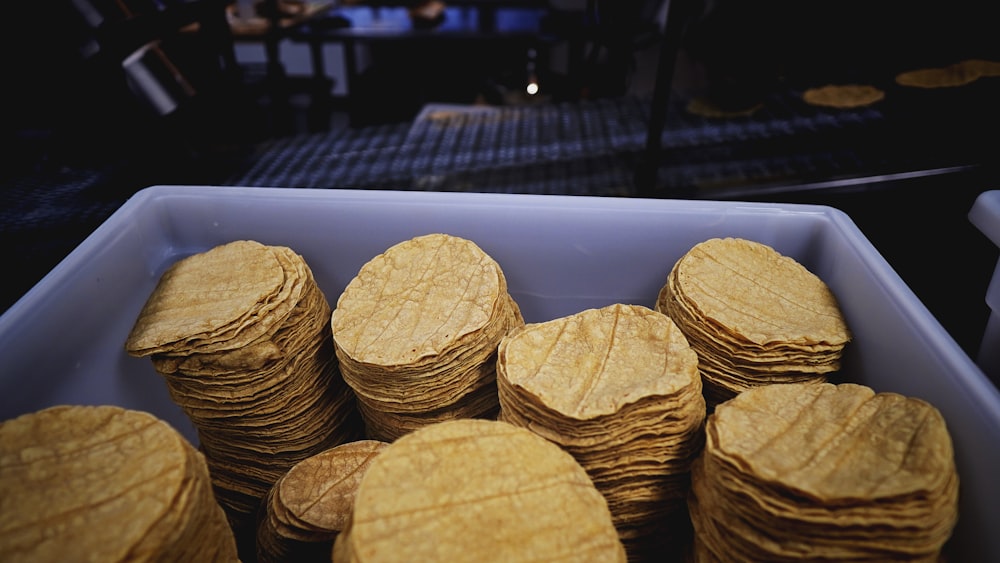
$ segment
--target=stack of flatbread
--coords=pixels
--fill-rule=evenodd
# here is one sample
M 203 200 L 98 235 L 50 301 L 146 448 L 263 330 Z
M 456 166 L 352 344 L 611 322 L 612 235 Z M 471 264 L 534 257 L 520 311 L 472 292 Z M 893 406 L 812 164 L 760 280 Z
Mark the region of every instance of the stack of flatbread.
M 510 333 L 500 344 L 497 367 L 502 420 L 531 430 L 564 448 L 583 466 L 607 500 L 619 534 L 632 561 L 677 559 L 688 539 L 689 524 L 685 499 L 689 489 L 689 468 L 702 447 L 702 424 L 707 412 L 695 354 L 676 325 L 663 314 L 642 306 L 617 304 L 545 322 L 529 324 Z
M 983 59 L 966 59 L 947 66 L 923 68 L 905 71 L 896 75 L 895 79 L 896 83 L 902 86 L 927 89 L 950 88 L 965 86 L 983 78 L 988 78 L 1000 76 L 1000 62 Z
M 705 96 L 698 96 L 689 100 L 685 107 L 686 111 L 693 115 L 713 119 L 720 119 L 744 117 L 748 117 L 756 113 L 763 108 L 764 104 L 760 102 L 756 102 L 749 105 L 737 108 L 730 108 L 724 107 L 716 102 Z
M 866 84 L 828 84 L 807 89 L 802 93 L 802 99 L 809 105 L 842 109 L 848 109 L 869 106 L 885 99 L 885 93 L 882 89 Z
M 465 562 L 502 561 L 510 563 L 549 561 L 592 563 L 626 561 L 626 554 L 613 526 L 607 503 L 582 468 L 567 452 L 528 430 L 494 420 L 462 419 L 427 425 L 395 441 L 371 462 L 357 490 L 352 517 L 347 529 L 336 538 L 333 551 L 333 563 L 362 562 L 368 563 L 430 561 Z
M 328 448 L 358 438 L 362 430 L 352 393 L 339 376 L 329 326 L 330 307 L 303 258 L 287 247 L 265 245 L 254 241 L 235 241 L 177 261 L 163 274 L 139 316 L 126 342 L 126 350 L 134 356 L 151 357 L 155 369 L 164 377 L 173 400 L 184 410 L 197 429 L 201 449 L 205 454 L 218 497 L 239 536 L 253 535 L 257 507 L 272 485 L 296 463 Z
M 842 352 L 851 337 L 834 294 L 821 279 L 792 258 L 782 255 L 768 245 L 740 238 L 713 238 L 695 245 L 676 262 L 658 296 L 655 308 L 673 319 L 698 355 L 709 409 L 742 391 L 759 385 L 801 382 L 825 382 L 828 374 L 839 370 Z
M 148 413 L 111 406 L 64 406 L 52 407 L 3 422 L 0 429 L 0 559 L 6 562 L 75 561 L 203 561 L 232 562 L 237 560 L 237 546 L 224 512 L 215 500 L 204 457 L 175 429 Z
M 750 390 L 721 405 L 707 418 L 705 450 L 693 468 L 690 510 L 695 529 L 695 561 L 937 561 L 957 521 L 958 481 L 950 436 L 940 413 L 926 402 L 892 393 L 879 393 L 858 384 L 825 384 L 768 385 Z
M 369 440 L 359 440 L 337 446 L 299 462 L 275 483 L 265 499 L 257 532 L 257 563 L 271 563 L 317 561 L 329 561 L 334 539 L 346 526 L 351 514 L 357 488 L 370 463 L 388 444 L 384 442 Z
M 495 381 L 495 355 L 500 339 L 513 327 L 524 325 L 520 310 L 507 291 L 506 279 L 498 263 L 470 240 L 446 234 L 429 234 L 400 242 L 366 263 L 340 296 L 331 317 L 333 336 L 343 376 L 357 396 L 359 409 L 364 419 L 368 438 L 389 442 L 424 425 L 458 418 L 494 417 L 499 409 Z

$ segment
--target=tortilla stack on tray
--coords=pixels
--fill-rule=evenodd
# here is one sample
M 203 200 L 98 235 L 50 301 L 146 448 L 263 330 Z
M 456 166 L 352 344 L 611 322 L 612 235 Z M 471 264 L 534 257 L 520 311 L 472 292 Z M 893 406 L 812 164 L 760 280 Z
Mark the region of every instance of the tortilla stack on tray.
M 1000 62 L 983 59 L 967 59 L 950 65 L 915 69 L 902 72 L 895 76 L 895 82 L 902 86 L 926 89 L 951 88 L 965 86 L 983 78 L 988 78 L 1000 76 Z
M 693 467 L 690 509 L 695 529 L 694 561 L 937 561 L 956 524 L 959 486 L 951 440 L 942 415 L 925 401 L 892 393 L 877 393 L 862 385 L 825 383 L 766 386 L 750 390 L 721 405 L 707 418 L 705 450 Z
M 299 462 L 277 481 L 268 494 L 262 506 L 257 532 L 257 563 L 265 563 L 322 561 L 329 562 L 334 539 L 345 528 L 351 513 L 357 488 L 367 468 L 388 443 L 370 440 L 360 440 L 339 445 Z
M 802 95 L 803 101 L 810 105 L 842 109 L 849 109 L 869 106 L 881 101 L 885 98 L 885 92 L 875 86 L 864 84 L 830 84 L 806 89 Z
M 163 275 L 142 310 L 126 343 L 126 351 L 135 356 L 150 357 L 156 370 L 164 377 L 172 397 L 193 422 L 210 470 L 217 495 L 240 541 L 255 534 L 255 513 L 268 490 L 294 464 L 324 450 L 359 437 L 362 429 L 351 389 L 345 385 L 338 371 L 329 325 L 330 307 L 304 259 L 288 247 L 270 246 L 253 241 L 234 241 L 175 262 Z
M 697 354 L 709 409 L 742 391 L 764 384 L 808 382 L 826 382 L 828 374 L 839 371 L 842 352 L 851 337 L 834 295 L 822 280 L 792 258 L 782 255 L 768 245 L 740 238 L 713 238 L 697 244 L 676 262 L 658 296 L 655 308 L 673 319 Z
M 631 561 L 678 560 L 689 539 L 690 528 L 685 501 L 689 488 L 689 467 L 703 444 L 702 425 L 707 412 L 695 353 L 670 318 L 647 307 L 617 304 L 545 322 L 529 324 L 512 332 L 500 343 L 497 367 L 501 420 L 533 431 L 567 450 L 585 469 L 608 502 L 617 529 Z
M 351 522 L 336 539 L 332 554 L 333 563 L 364 563 L 436 561 L 480 563 L 484 561 L 524 562 L 549 561 L 592 563 L 626 561 L 625 552 L 612 523 L 608 505 L 583 468 L 568 453 L 533 432 L 500 421 L 481 419 L 459 419 L 427 425 L 396 440 L 372 461 L 358 487 Z
M 225 515 L 215 499 L 204 457 L 175 429 L 149 413 L 112 406 L 61 405 L 44 409 L 0 423 L 0 559 L 6 562 L 77 561 L 193 561 L 232 562 L 237 560 L 236 542 Z
M 747 106 L 735 108 L 730 108 L 724 107 L 704 96 L 691 98 L 685 106 L 685 110 L 690 114 L 711 119 L 721 119 L 747 117 L 751 116 L 756 113 L 764 107 L 763 103 L 757 102 Z
M 365 264 L 339 297 L 331 318 L 334 343 L 344 379 L 355 392 L 369 439 L 390 441 L 427 424 L 459 418 L 481 417 L 494 418 L 499 408 L 495 380 L 495 356 L 499 341 L 510 329 L 524 324 L 520 309 L 508 293 L 506 280 L 499 264 L 474 243 L 461 237 L 437 233 L 420 236 L 398 243 Z

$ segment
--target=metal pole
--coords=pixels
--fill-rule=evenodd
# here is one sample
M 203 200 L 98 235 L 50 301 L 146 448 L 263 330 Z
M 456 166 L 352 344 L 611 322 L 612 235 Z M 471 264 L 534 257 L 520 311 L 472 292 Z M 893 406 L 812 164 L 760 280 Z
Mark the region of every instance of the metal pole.
M 682 34 L 696 0 L 668 0 L 667 14 L 657 66 L 646 141 L 644 153 L 637 164 L 634 179 L 638 197 L 653 197 L 656 193 L 656 184 L 662 145 L 662 136 L 670 102 L 673 77 Z

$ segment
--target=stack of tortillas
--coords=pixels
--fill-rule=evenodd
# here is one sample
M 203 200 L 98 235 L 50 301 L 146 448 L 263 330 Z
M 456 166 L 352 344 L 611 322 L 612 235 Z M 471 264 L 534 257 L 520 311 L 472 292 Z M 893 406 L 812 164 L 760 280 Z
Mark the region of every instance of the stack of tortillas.
M 936 561 L 957 520 L 958 482 L 950 437 L 941 414 L 926 402 L 892 393 L 876 393 L 860 384 L 770 385 L 750 390 L 719 406 L 707 420 L 705 451 L 693 467 L 690 506 L 695 529 L 695 561 Z
M 439 561 L 480 563 L 484 561 L 524 562 L 549 561 L 572 562 L 624 562 L 627 556 L 612 523 L 608 505 L 580 465 L 568 453 L 533 432 L 499 421 L 479 419 L 463 419 L 430 424 L 398 439 L 378 455 L 369 466 L 358 488 L 350 524 L 335 540 L 332 559 L 335 563 Z
M 77 561 L 207 561 L 230 562 L 237 561 L 237 545 L 224 513 L 215 500 L 204 457 L 175 429 L 148 413 L 111 406 L 66 406 L 51 407 L 0 423 L 0 559 L 6 562 Z
M 337 446 L 299 462 L 277 481 L 268 494 L 263 505 L 257 535 L 257 563 L 275 563 L 297 561 L 329 561 L 334 539 L 346 526 L 352 512 L 356 490 L 367 468 L 388 443 L 370 440 L 359 440 Z
M 765 384 L 826 381 L 827 375 L 839 369 L 843 349 L 851 337 L 834 294 L 821 279 L 792 258 L 781 254 L 768 245 L 740 238 L 713 238 L 695 245 L 676 262 L 658 296 L 655 308 L 673 319 L 697 353 L 709 408 L 746 389 Z
M 235 241 L 177 261 L 165 272 L 143 308 L 126 343 L 126 351 L 135 356 L 151 356 L 155 369 L 164 377 L 173 400 L 185 411 L 195 426 L 219 498 L 239 536 L 252 535 L 259 502 L 275 482 L 296 463 L 312 455 L 360 436 L 361 427 L 350 389 L 343 382 L 337 369 L 329 326 L 330 307 L 303 258 L 287 247 L 265 245 L 252 241 Z
M 430 234 L 399 242 L 365 264 L 340 296 L 332 316 L 332 330 L 343 378 L 354 389 L 367 430 L 367 438 L 389 441 L 427 424 L 458 418 L 495 417 L 498 407 L 495 380 L 495 354 L 500 339 L 512 328 L 524 323 L 518 306 L 508 293 L 506 280 L 499 264 L 469 239 L 443 234 Z
M 902 72 L 895 76 L 896 83 L 902 86 L 928 89 L 961 87 L 970 84 L 980 79 L 1000 76 L 1000 62 L 983 59 L 968 59 L 947 66 L 924 68 Z
M 751 104 L 736 108 L 726 108 L 713 101 L 709 98 L 704 96 L 698 96 L 689 100 L 685 107 L 687 112 L 697 116 L 715 119 L 721 119 L 739 117 L 747 117 L 752 115 L 762 109 L 764 104 L 760 102 L 755 102 Z
M 670 318 L 646 307 L 616 304 L 549 321 L 530 324 L 510 333 L 500 344 L 497 366 L 502 421 L 528 428 L 564 448 L 583 466 L 607 500 L 619 534 L 628 551 L 630 561 L 669 559 L 680 554 L 689 529 L 685 499 L 688 492 L 690 464 L 700 451 L 706 409 L 695 353 Z
M 816 106 L 845 109 L 869 106 L 885 99 L 885 92 L 875 86 L 864 84 L 828 84 L 807 89 L 803 92 L 802 99 L 808 104 Z

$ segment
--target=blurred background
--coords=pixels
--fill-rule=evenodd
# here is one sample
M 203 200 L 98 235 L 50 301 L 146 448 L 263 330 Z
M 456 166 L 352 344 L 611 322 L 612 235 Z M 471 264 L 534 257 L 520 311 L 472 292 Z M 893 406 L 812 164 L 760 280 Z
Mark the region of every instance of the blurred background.
M 989 313 L 983 298 L 997 259 L 997 248 L 968 223 L 967 213 L 980 192 L 998 188 L 1000 44 L 996 39 L 997 3 L 967 0 L 946 3 L 701 0 L 637 1 L 562 0 L 340 1 L 266 0 L 42 0 L 4 6 L 2 123 L 6 152 L 0 172 L 3 245 L 13 260 L 3 307 L 11 305 L 138 189 L 155 184 L 184 184 L 496 192 L 819 203 L 845 210 L 964 349 L 975 355 Z M 823 86 L 860 86 L 879 96 L 820 105 L 805 93 Z M 899 79 L 916 70 L 923 84 Z

